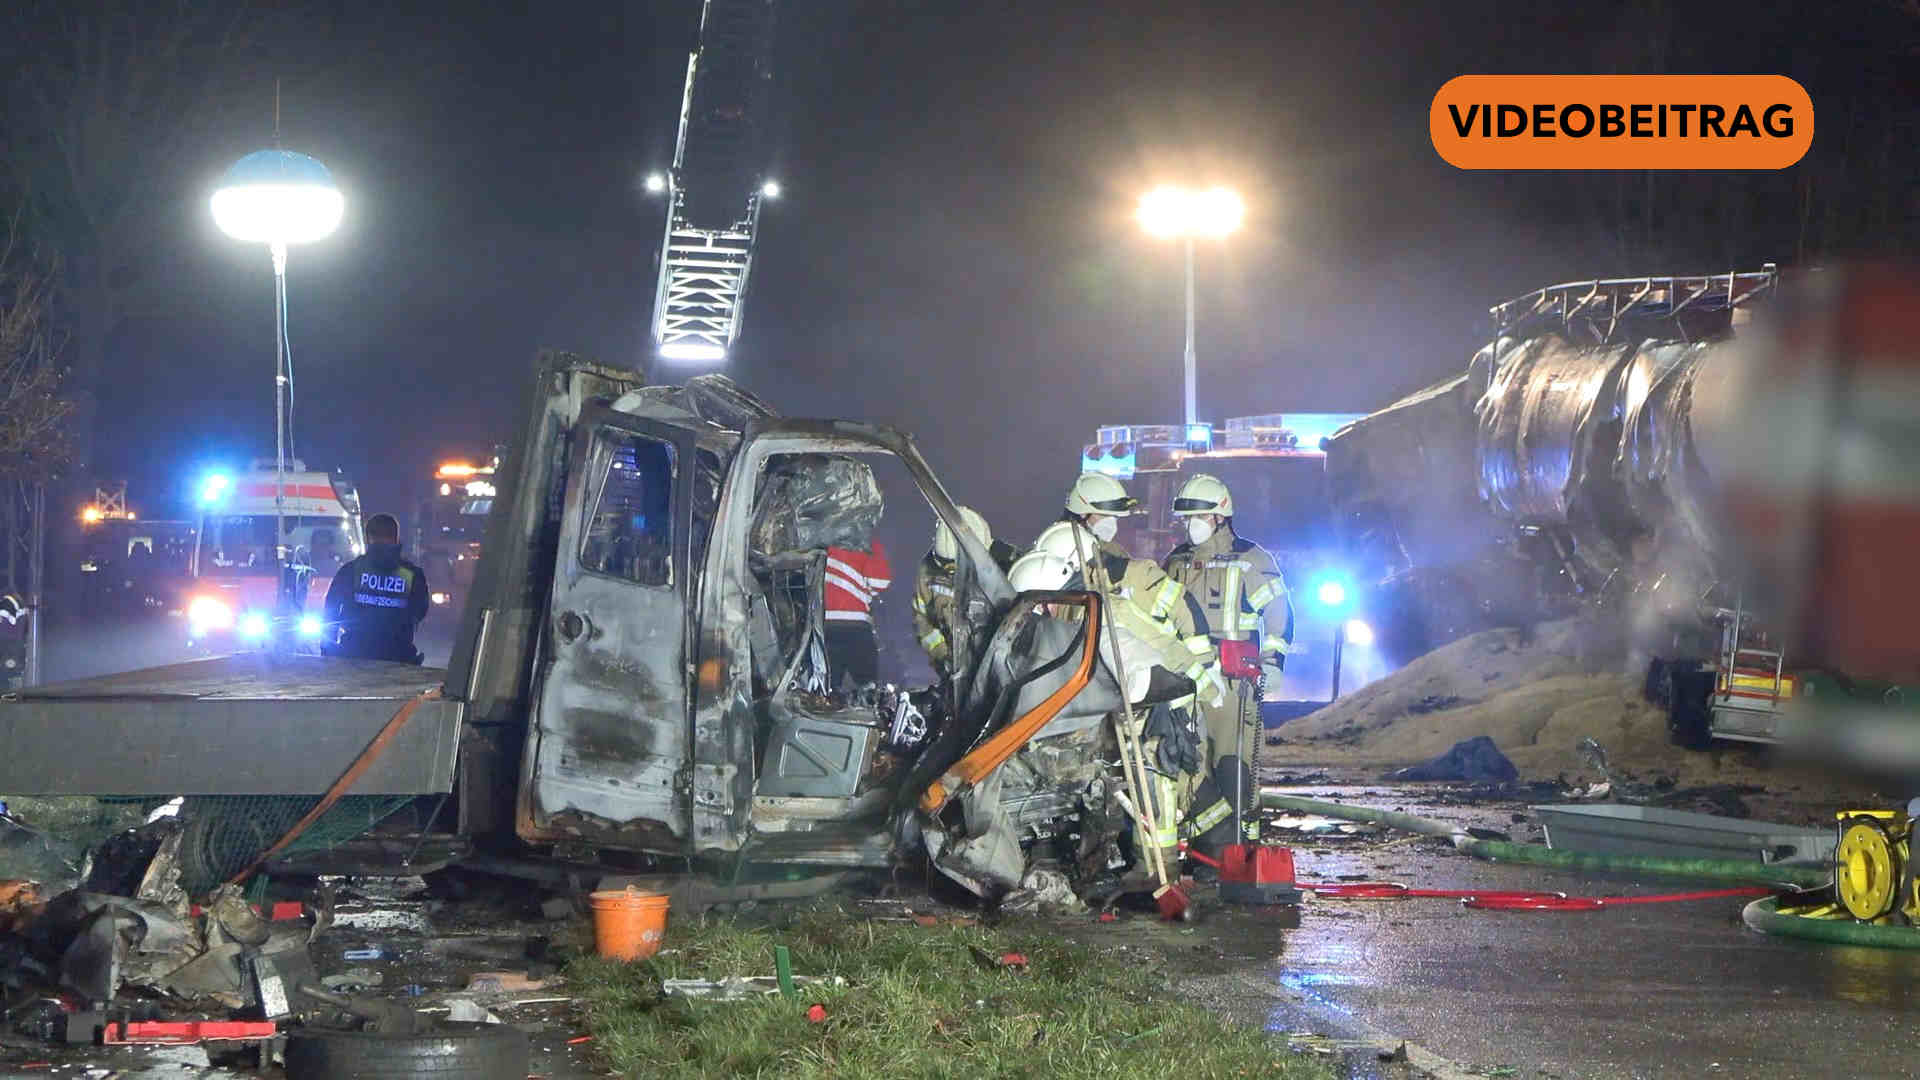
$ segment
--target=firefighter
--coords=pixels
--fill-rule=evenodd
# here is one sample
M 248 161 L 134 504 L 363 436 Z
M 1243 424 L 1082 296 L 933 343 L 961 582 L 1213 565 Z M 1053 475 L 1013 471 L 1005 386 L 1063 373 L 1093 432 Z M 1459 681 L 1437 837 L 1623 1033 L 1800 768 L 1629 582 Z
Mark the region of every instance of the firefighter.
M 944 681 L 951 674 L 948 669 L 955 612 L 954 582 L 960 545 L 944 522 L 937 519 L 933 547 L 919 563 L 912 605 L 915 633 L 935 673 Z M 994 539 L 985 518 L 970 507 L 960 506 L 958 510 L 968 531 L 981 541 L 1004 574 L 1011 568 L 1015 554 L 1012 546 Z
M 1226 484 L 1210 474 L 1195 474 L 1182 485 L 1172 512 L 1186 523 L 1188 541 L 1175 547 L 1164 563 L 1167 574 L 1183 583 L 1202 609 L 1228 690 L 1220 706 L 1202 706 L 1209 785 L 1205 785 L 1190 829 L 1197 838 L 1213 835 L 1204 846 L 1215 847 L 1222 834 L 1214 831 L 1232 818 L 1236 794 L 1240 802 L 1245 843 L 1258 843 L 1257 760 L 1263 737 L 1259 708 L 1266 689 L 1278 686 L 1294 632 L 1292 604 L 1278 566 L 1268 551 L 1234 533 L 1232 496 Z
M 337 629 L 337 641 L 325 648 L 326 655 L 422 664 L 424 657 L 414 646 L 414 632 L 429 610 L 429 588 L 423 569 L 401 557 L 397 520 L 389 514 L 376 514 L 365 521 L 366 553 L 342 565 L 333 578 L 324 603 L 326 622 Z
M 1226 700 L 1204 614 L 1186 590 L 1150 560 L 1129 558 L 1122 549 L 1099 546 L 1096 536 L 1073 521 L 1054 523 L 1036 539 L 1033 552 L 1062 559 L 1075 575 L 1066 587 L 1086 587 L 1091 576 L 1105 577 L 1107 614 L 1122 632 L 1122 660 L 1147 659 L 1144 669 L 1128 663 L 1128 700 L 1139 701 L 1150 695 L 1154 666 L 1192 680 L 1195 692 L 1157 703 L 1135 715 L 1150 770 L 1151 793 L 1160 834 L 1150 837 L 1136 828 L 1136 846 L 1143 855 L 1147 844 L 1160 847 L 1168 865 L 1178 865 L 1178 824 L 1189 815 L 1189 804 L 1206 761 L 1193 714 L 1197 701 L 1218 705 Z M 1134 885 L 1144 883 L 1144 859 L 1137 859 Z M 1087 559 L 1096 557 L 1099 575 L 1087 574 Z
M 1103 473 L 1085 471 L 1075 481 L 1067 495 L 1062 521 L 1078 523 L 1091 532 L 1103 554 L 1126 559 L 1127 553 L 1115 543 L 1120 519 L 1133 513 L 1138 504 L 1119 481 Z

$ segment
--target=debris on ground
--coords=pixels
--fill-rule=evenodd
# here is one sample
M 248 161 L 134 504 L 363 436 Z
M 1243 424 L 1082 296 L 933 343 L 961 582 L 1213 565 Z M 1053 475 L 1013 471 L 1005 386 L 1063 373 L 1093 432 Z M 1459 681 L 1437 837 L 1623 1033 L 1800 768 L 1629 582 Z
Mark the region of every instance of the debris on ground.
M 675 928 L 675 949 L 644 965 L 665 978 L 720 978 L 730 964 L 760 963 L 777 943 L 790 946 L 794 968 L 844 978 L 847 985 L 809 987 L 797 1001 L 770 993 L 724 1005 L 660 998 L 659 984 L 644 967 L 585 957 L 568 966 L 567 978 L 581 996 L 599 1065 L 614 1074 L 694 1078 L 748 1071 L 770 1075 L 815 1073 L 825 1060 L 837 1076 L 898 1074 L 903 1053 L 910 1053 L 916 1075 L 1001 1074 L 1022 1061 L 1038 1072 L 1113 1075 L 1261 1076 L 1289 1080 L 1327 1077 L 1321 1063 L 1285 1056 L 1258 1026 L 1238 1026 L 1179 996 L 1157 965 L 1119 961 L 1028 920 L 1016 921 L 1033 929 L 912 925 L 824 911 L 794 915 L 767 927 L 738 917 L 690 921 Z
M 705 979 L 666 979 L 661 982 L 664 994 L 721 1001 L 735 1001 L 782 993 L 778 977 L 773 975 L 751 977 L 729 976 L 719 980 Z M 845 987 L 846 981 L 839 977 L 803 976 L 795 975 L 790 978 L 795 986 L 824 986 Z
M 1002 900 L 1001 910 L 1009 912 L 1035 912 L 1045 914 L 1074 914 L 1086 911 L 1086 906 L 1065 874 L 1058 871 L 1035 866 L 1027 872 L 1017 889 Z
M 1518 770 L 1488 735 L 1479 735 L 1454 744 L 1448 751 L 1423 764 L 1398 770 L 1389 774 L 1388 779 L 1408 781 L 1506 782 L 1518 779 Z

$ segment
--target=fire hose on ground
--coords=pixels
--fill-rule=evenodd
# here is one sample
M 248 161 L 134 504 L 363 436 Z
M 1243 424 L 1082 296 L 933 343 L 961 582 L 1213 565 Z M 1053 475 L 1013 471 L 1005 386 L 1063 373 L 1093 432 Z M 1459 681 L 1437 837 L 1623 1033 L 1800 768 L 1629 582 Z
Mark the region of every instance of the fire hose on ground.
M 1262 798 L 1263 807 L 1315 814 L 1344 821 L 1376 824 L 1402 831 L 1446 839 L 1458 850 L 1489 861 L 1517 863 L 1569 870 L 1634 873 L 1762 887 L 1821 888 L 1831 884 L 1832 872 L 1826 867 L 1774 864 L 1746 860 L 1678 858 L 1568 851 L 1535 844 L 1474 838 L 1454 824 L 1402 813 L 1269 793 Z
M 1569 897 L 1559 893 L 1416 889 L 1395 883 L 1367 882 L 1298 886 L 1328 899 L 1391 899 L 1425 897 L 1457 899 L 1469 907 L 1504 910 L 1590 910 L 1627 905 L 1754 895 L 1757 891 L 1808 893 L 1829 889 L 1834 883 L 1832 868 L 1719 859 L 1673 858 L 1566 851 L 1541 845 L 1474 838 L 1453 824 L 1407 814 L 1269 793 L 1262 798 L 1263 807 L 1314 814 L 1345 821 L 1375 824 L 1402 831 L 1449 840 L 1456 849 L 1483 859 L 1579 871 L 1624 872 L 1748 885 L 1742 888 L 1628 897 Z M 1853 920 L 1834 904 L 1816 902 L 1791 910 L 1781 910 L 1793 898 L 1767 894 L 1751 901 L 1742 911 L 1745 926 L 1762 933 L 1830 944 L 1907 949 L 1920 948 L 1920 934 L 1913 926 Z

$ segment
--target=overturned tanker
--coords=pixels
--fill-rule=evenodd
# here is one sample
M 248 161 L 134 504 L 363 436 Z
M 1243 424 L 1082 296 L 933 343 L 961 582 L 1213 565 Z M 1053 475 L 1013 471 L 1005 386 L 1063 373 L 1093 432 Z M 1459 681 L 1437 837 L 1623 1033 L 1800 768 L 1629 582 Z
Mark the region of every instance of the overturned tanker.
M 683 386 L 645 386 L 633 373 L 555 354 L 542 363 L 521 429 L 499 471 L 482 555 L 448 669 L 273 654 L 238 656 L 32 690 L 0 704 L 0 791 L 185 799 L 196 887 L 267 869 L 423 872 L 463 860 L 530 874 L 612 865 L 638 872 L 705 868 L 724 883 L 690 894 L 708 901 L 789 893 L 793 869 L 884 868 L 923 860 L 993 900 L 1038 883 L 1096 888 L 1125 866 L 1127 828 L 1109 716 L 1122 702 L 1098 649 L 1099 601 L 1089 593 L 1016 594 L 905 434 L 852 421 L 787 419 L 721 376 L 699 376 Z M 824 578 L 829 546 L 863 546 L 882 510 L 870 463 L 891 458 L 958 540 L 951 679 L 920 689 L 864 684 L 836 665 L 824 641 Z M 1163 700 L 1192 694 L 1191 681 L 1175 675 L 1154 683 Z
M 1380 629 L 1403 654 L 1418 653 L 1476 628 L 1545 618 L 1585 604 L 1627 604 L 1668 637 L 1702 625 L 1697 614 L 1737 603 L 1738 580 L 1713 502 L 1716 432 L 1734 417 L 1724 358 L 1756 303 L 1774 293 L 1779 277 L 1772 265 L 1753 273 L 1577 282 L 1546 288 L 1491 308 L 1496 337 L 1459 374 L 1340 429 L 1327 443 L 1328 481 L 1342 540 L 1377 571 L 1397 619 Z

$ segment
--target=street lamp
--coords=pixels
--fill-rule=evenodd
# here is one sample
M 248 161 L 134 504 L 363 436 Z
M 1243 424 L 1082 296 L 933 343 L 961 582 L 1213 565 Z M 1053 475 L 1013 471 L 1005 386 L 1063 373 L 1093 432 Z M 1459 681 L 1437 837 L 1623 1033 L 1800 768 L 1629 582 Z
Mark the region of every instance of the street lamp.
M 1144 229 L 1154 236 L 1183 239 L 1185 251 L 1185 348 L 1184 421 L 1190 430 L 1197 423 L 1195 335 L 1194 241 L 1198 237 L 1223 237 L 1239 228 L 1244 218 L 1244 206 L 1238 194 L 1221 187 L 1198 190 L 1160 186 L 1141 197 L 1136 216 Z
M 344 199 L 324 165 L 312 156 L 276 148 L 246 154 L 229 169 L 211 199 L 211 211 L 217 225 L 229 236 L 246 243 L 264 243 L 269 247 L 275 279 L 276 315 L 276 362 L 275 385 L 276 433 L 276 564 L 284 568 L 286 539 L 284 515 L 287 428 L 285 402 L 288 379 L 287 349 L 288 345 L 285 273 L 288 245 L 315 242 L 333 233 L 344 213 Z

